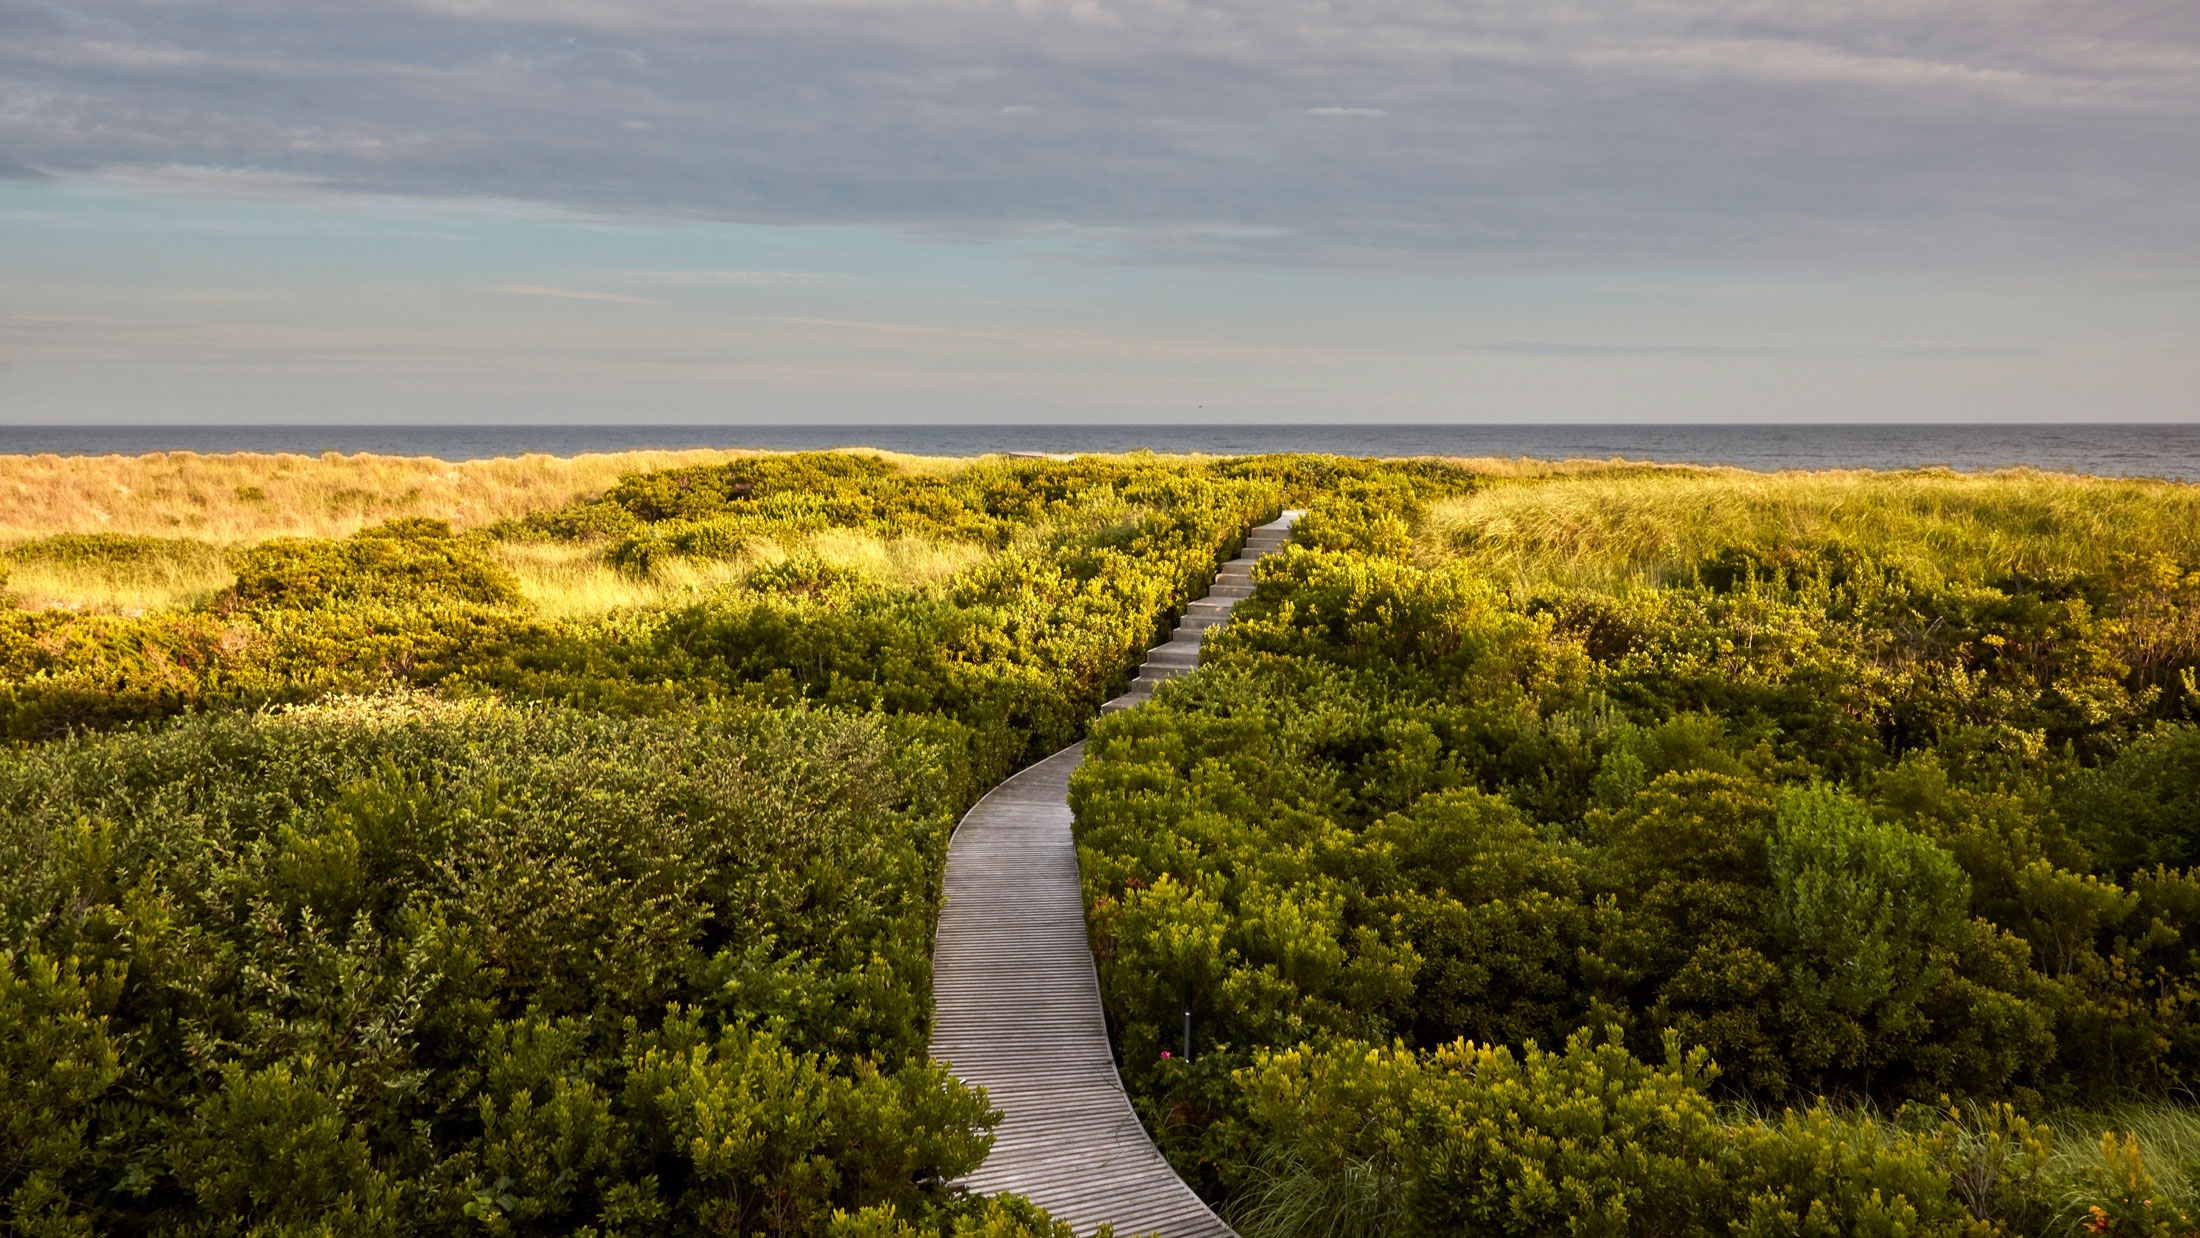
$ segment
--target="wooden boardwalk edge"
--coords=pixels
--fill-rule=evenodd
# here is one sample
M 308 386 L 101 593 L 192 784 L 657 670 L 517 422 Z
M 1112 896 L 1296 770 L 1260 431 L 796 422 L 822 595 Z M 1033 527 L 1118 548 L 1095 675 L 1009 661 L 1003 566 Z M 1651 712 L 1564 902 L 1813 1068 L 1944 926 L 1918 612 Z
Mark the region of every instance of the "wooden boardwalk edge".
M 1138 1120 L 1116 1071 L 1089 944 L 1067 790 L 1084 748 L 1082 741 L 1004 780 L 966 813 L 951 841 L 934 953 L 935 1028 L 930 1051 L 966 1083 L 984 1088 L 1004 1116 L 989 1158 L 962 1184 L 979 1193 L 1015 1192 L 1029 1197 L 1083 1236 L 1111 1224 L 1122 1238 L 1155 1233 L 1164 1238 L 1236 1238 L 1232 1230 L 1174 1173 Z M 1192 669 L 1202 640 L 1251 589 L 1250 565 L 1285 542 L 1297 511 L 1253 530 L 1243 555 L 1222 567 L 1208 596 L 1192 604 L 1172 639 L 1152 650 L 1130 692 L 1107 705 L 1111 709 L 1132 707 L 1148 699 L 1157 683 Z

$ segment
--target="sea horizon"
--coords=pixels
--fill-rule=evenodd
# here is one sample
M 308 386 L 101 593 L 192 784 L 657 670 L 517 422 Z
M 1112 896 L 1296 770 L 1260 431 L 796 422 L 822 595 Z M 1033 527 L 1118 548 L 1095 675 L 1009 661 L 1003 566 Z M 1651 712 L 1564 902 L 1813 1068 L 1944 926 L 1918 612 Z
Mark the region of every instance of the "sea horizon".
M 1475 425 L 1306 423 L 1250 424 L 839 424 L 804 425 L 158 425 L 0 426 L 0 455 L 138 455 L 165 451 L 404 455 L 459 460 L 535 454 L 565 455 L 645 449 L 734 448 L 805 450 L 865 446 L 922 455 L 973 456 L 994 453 L 1160 452 L 1235 455 L 1296 451 L 1381 458 L 1426 455 L 1635 460 L 1761 470 L 1850 468 L 1884 470 L 1942 467 L 1967 472 L 2014 468 L 2190 482 L 2200 480 L 2200 423 L 1756 424 Z

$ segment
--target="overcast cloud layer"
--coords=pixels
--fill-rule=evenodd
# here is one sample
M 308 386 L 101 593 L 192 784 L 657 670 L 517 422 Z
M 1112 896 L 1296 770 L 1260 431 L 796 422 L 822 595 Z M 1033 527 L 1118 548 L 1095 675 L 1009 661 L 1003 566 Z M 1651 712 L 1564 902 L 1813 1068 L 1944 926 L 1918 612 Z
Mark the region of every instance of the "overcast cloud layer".
M 2188 0 L 1704 0 L 1517 0 L 1507 3 L 1111 0 L 746 2 L 691 0 L 232 0 L 218 5 L 161 0 L 0 0 L 0 177 L 105 175 L 277 198 L 352 193 L 517 200 L 574 210 L 746 221 L 883 225 L 950 237 L 1049 236 L 1138 260 L 1276 264 L 1632 264 L 2192 268 L 2200 248 L 2200 5 Z

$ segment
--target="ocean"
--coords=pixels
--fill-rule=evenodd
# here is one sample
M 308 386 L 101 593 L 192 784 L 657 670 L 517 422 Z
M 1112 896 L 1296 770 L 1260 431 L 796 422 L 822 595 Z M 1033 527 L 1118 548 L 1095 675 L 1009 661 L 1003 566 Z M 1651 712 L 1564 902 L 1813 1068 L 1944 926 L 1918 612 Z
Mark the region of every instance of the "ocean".
M 1105 425 L 840 425 L 795 426 L 499 425 L 455 426 L 0 426 L 0 454 L 136 454 L 154 451 L 400 454 L 459 460 L 536 452 L 560 455 L 642 448 L 727 447 L 802 449 L 863 445 L 927 455 L 969 456 L 991 452 L 1190 451 L 1225 454 L 1297 451 L 1366 456 L 1454 455 L 1647 460 L 1736 466 L 1756 470 L 1847 468 L 1889 470 L 1939 466 L 1968 472 L 2021 466 L 2056 471 L 2200 481 L 2200 424 L 2042 425 Z

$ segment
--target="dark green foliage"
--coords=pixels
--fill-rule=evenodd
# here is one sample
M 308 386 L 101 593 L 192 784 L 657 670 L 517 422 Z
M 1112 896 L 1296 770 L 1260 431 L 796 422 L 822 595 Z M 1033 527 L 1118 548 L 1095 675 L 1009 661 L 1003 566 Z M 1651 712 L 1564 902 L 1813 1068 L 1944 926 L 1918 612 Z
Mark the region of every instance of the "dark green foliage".
M 2129 873 L 2162 865 L 2184 869 L 2200 863 L 2200 728 L 2167 727 L 2140 738 L 2107 763 L 2074 779 L 2061 802 L 2074 832 L 2116 873 Z
M 1875 820 L 1864 802 L 1824 786 L 1793 787 L 1781 795 L 1768 844 L 1773 896 L 1767 911 L 1774 941 L 1789 962 L 1789 982 L 1806 1008 L 1902 1023 L 1918 1019 L 1917 1004 L 1949 970 L 1944 944 L 1958 940 L 1970 899 L 1969 882 L 1945 849 L 1899 825 Z
M 819 1233 L 834 1208 L 889 1206 L 915 1221 L 984 1153 L 988 1109 L 924 1058 L 930 928 L 950 809 L 935 749 L 876 721 L 827 713 L 752 713 L 667 723 L 400 698 L 347 700 L 288 714 L 188 721 L 151 733 L 47 746 L 0 763 L 0 951 L 2 1193 L 21 1222 L 42 1214 L 105 1233 L 290 1231 L 571 1233 Z
M 1240 1077 L 1246 1090 L 1244 1125 L 1273 1141 L 1249 1176 L 1246 1218 L 1262 1233 L 1752 1235 L 1868 1235 L 1885 1238 L 1983 1233 L 1952 1182 L 1972 1165 L 1959 1122 L 1914 1119 L 1900 1126 L 1844 1119 L 1821 1106 L 1746 1125 L 1728 1122 L 1706 1095 L 1716 1072 L 1702 1052 L 1685 1053 L 1670 1039 L 1657 1067 L 1584 1030 L 1557 1051 L 1449 1044 L 1424 1054 L 1348 1041 L 1269 1054 Z M 1998 1113 L 1981 1115 L 2012 1143 L 2009 1160 L 2036 1165 L 2046 1154 L 2022 1120 Z M 1350 1198 L 1323 1197 L 1323 1182 L 1354 1183 Z

